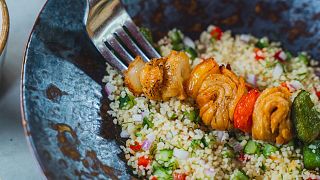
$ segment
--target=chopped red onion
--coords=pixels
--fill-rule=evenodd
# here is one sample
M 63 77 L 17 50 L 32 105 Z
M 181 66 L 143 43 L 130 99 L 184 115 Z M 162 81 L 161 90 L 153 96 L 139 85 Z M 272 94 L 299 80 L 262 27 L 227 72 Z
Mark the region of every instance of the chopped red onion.
M 193 41 L 190 37 L 185 36 L 183 40 L 183 42 L 187 47 L 191 47 L 191 48 L 195 49 L 195 45 Z
M 145 137 L 151 142 L 153 142 L 156 138 L 156 136 L 152 133 L 149 134 Z
M 216 131 L 217 140 L 218 142 L 222 142 L 229 138 L 229 134 L 227 132 L 223 131 Z
M 171 133 L 167 133 L 166 135 L 166 139 L 170 140 L 171 138 L 172 140 L 172 134 Z
M 295 80 L 294 80 L 289 83 L 287 84 L 289 84 L 289 88 L 291 92 L 294 92 L 295 91 L 303 88 L 303 86 L 299 81 Z
M 287 56 L 285 52 L 283 51 L 281 51 L 279 55 L 279 59 L 280 57 L 283 61 L 287 59 Z
M 253 74 L 248 74 L 247 77 L 247 79 L 246 79 L 248 83 L 249 83 L 255 87 L 257 86 L 257 76 Z
M 177 158 L 182 160 L 186 160 L 189 156 L 189 152 L 184 150 L 175 148 L 173 151 L 173 155 Z
M 149 111 L 142 111 L 141 115 L 142 115 L 143 118 L 149 116 Z
M 207 168 L 209 169 L 205 169 L 205 174 L 210 177 L 213 177 L 216 173 L 214 169 L 212 168 Z
M 143 118 L 144 117 L 140 114 L 134 114 L 132 117 L 135 122 L 142 122 Z
M 105 91 L 108 97 L 110 94 L 111 94 L 109 90 L 107 83 L 105 86 Z
M 122 130 L 120 134 L 120 137 L 123 138 L 129 138 L 130 136 L 130 135 L 127 130 Z
M 281 51 L 276 52 L 274 56 L 274 58 L 282 62 L 283 62 L 287 59 L 287 55 L 284 51 L 280 50 Z
M 151 143 L 148 139 L 146 140 L 142 143 L 142 146 L 141 146 L 143 150 L 149 150 L 152 144 L 152 141 Z
M 240 40 L 247 43 L 250 41 L 251 37 L 250 35 L 245 34 L 241 34 L 240 36 Z
M 112 94 L 115 90 L 116 89 L 115 86 L 110 83 L 107 83 L 105 86 L 105 90 L 108 96 Z
M 272 74 L 274 78 L 275 79 L 279 79 L 283 72 L 283 68 L 281 64 L 277 63 L 272 73 Z
M 243 147 L 239 142 L 238 142 L 234 144 L 233 147 L 234 151 L 237 152 L 238 152 L 242 151 Z

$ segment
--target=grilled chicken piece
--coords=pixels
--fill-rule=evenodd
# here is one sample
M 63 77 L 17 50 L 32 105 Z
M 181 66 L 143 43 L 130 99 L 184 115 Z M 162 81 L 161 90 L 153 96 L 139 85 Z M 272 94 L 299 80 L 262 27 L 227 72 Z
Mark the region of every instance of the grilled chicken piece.
M 142 86 L 142 90 L 145 95 L 150 99 L 155 100 L 161 100 L 162 98 L 162 92 L 164 76 L 164 68 L 167 58 L 162 58 L 156 59 L 156 58 L 149 61 L 151 62 L 146 63 L 141 72 L 139 76 L 140 81 Z
M 143 93 L 141 81 L 140 83 L 140 74 L 145 64 L 145 63 L 140 56 L 137 56 L 134 61 L 130 63 L 128 69 L 125 71 L 124 75 L 125 79 L 124 77 L 125 84 L 134 95 L 137 96 Z
M 233 113 L 237 103 L 246 91 L 244 80 L 242 78 L 238 78 L 233 72 L 227 69 L 223 66 L 219 67 L 217 63 L 213 59 L 209 59 L 204 61 L 195 67 L 191 74 L 189 79 L 186 85 L 188 95 L 196 99 L 196 101 L 200 109 L 200 115 L 205 125 L 210 125 L 213 129 L 222 130 L 227 130 L 232 128 Z
M 205 78 L 210 74 L 215 74 L 220 73 L 219 66 L 215 61 L 213 58 L 211 58 L 205 60 L 196 66 L 192 71 L 189 79 L 186 83 L 186 87 L 185 87 L 187 94 L 191 97 L 195 99 L 197 97 L 198 93 L 199 90 Z
M 184 90 L 183 83 L 189 78 L 191 70 L 189 62 L 189 57 L 183 52 L 172 51 L 169 55 L 165 64 L 164 82 L 163 87 L 162 94 L 162 98 L 163 100 L 167 100 L 172 97 L 177 97 L 181 100 L 184 100 L 187 96 Z
M 289 118 L 289 113 L 291 104 L 290 99 L 291 94 L 286 88 L 282 87 L 275 87 L 264 90 L 258 98 L 255 105 L 253 113 L 253 118 L 252 135 L 254 139 L 276 142 L 278 144 L 283 144 L 287 142 L 292 139 L 292 127 L 291 122 Z
M 242 77 L 238 77 L 235 73 L 228 69 L 224 67 L 223 66 L 221 71 L 222 73 L 223 74 L 231 79 L 233 83 L 230 83 L 230 84 L 233 89 L 233 95 L 230 99 L 230 101 L 228 106 L 229 116 L 231 121 L 233 121 L 233 117 L 236 106 L 239 101 L 243 95 L 247 92 L 247 88 L 246 88 L 244 79 Z
M 228 83 L 229 79 L 224 76 L 220 74 L 210 74 L 203 82 L 198 94 L 196 101 L 200 108 L 200 115 L 204 123 L 205 124 L 210 126 L 214 129 L 221 130 L 226 130 L 230 128 L 231 124 L 229 120 L 228 105 L 228 97 L 232 96 L 232 89 Z

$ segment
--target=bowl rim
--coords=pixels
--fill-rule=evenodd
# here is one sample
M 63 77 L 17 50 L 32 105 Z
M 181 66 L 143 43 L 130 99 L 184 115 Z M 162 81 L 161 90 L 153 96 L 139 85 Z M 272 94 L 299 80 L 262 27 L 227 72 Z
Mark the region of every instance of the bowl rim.
M 0 54 L 2 54 L 5 48 L 8 38 L 10 25 L 10 21 L 8 9 L 7 5 L 5 0 L 0 0 L 0 4 L 2 11 L 2 22 L 0 36 Z
M 27 42 L 26 42 L 23 54 L 21 67 L 20 86 L 20 104 L 21 122 L 26 140 L 28 145 L 29 153 L 30 151 L 31 155 L 35 161 L 37 167 L 40 172 L 40 175 L 41 179 L 48 179 L 46 172 L 46 169 L 44 165 L 39 156 L 37 148 L 35 146 L 34 142 L 30 133 L 30 127 L 28 126 L 27 117 L 24 101 L 25 97 L 24 96 L 25 88 L 24 90 L 25 78 L 25 69 L 27 61 L 28 52 L 30 45 L 30 43 L 35 31 L 35 29 L 38 25 L 39 20 L 40 22 L 40 17 L 43 13 L 44 9 L 46 8 L 48 3 L 51 0 L 47 0 L 42 7 L 39 12 L 32 27 L 31 31 L 29 34 Z M 4 0 L 0 0 L 1 1 L 6 1 Z

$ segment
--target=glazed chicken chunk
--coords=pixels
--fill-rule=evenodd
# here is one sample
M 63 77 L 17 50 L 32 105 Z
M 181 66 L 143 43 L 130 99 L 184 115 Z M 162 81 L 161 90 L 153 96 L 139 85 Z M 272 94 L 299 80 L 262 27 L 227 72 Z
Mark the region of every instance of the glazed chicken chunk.
M 292 126 L 291 122 L 289 118 L 289 113 L 291 105 L 290 99 L 291 93 L 284 87 L 272 87 L 274 88 L 269 88 L 263 91 L 257 100 L 254 109 L 253 114 L 253 118 L 252 135 L 254 139 L 276 142 L 278 144 L 282 144 L 288 142 L 292 137 Z
M 242 96 L 246 91 L 244 80 L 241 77 L 239 78 L 231 71 L 227 69 L 223 66 L 219 67 L 217 63 L 211 58 L 206 60 L 205 60 L 194 68 L 186 85 L 188 95 L 196 99 L 196 101 L 200 109 L 200 116 L 205 124 L 212 127 L 213 129 L 222 130 L 227 130 L 232 128 L 232 124 L 234 110 L 237 103 Z
M 138 57 L 129 65 L 128 69 L 125 73 L 125 82 L 130 91 L 135 95 L 139 95 L 143 93 L 147 98 L 154 100 L 167 100 L 172 97 L 177 97 L 181 100 L 183 100 L 187 97 L 183 85 L 190 75 L 191 70 L 189 62 L 189 57 L 183 52 L 172 51 L 167 57 L 152 59 L 149 63 L 144 63 L 140 57 Z
M 145 65 L 145 63 L 140 56 L 137 56 L 134 61 L 130 63 L 127 71 L 125 71 L 124 75 L 125 79 L 124 77 L 125 84 L 133 94 L 137 96 L 143 93 L 141 81 L 140 83 L 140 74 Z

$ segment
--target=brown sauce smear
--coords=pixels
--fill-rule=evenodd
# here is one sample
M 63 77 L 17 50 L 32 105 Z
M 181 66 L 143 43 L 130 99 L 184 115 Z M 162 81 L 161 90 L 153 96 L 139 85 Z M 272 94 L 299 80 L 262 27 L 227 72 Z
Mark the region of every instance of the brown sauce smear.
M 86 151 L 85 157 L 83 158 L 78 150 L 78 146 L 80 145 L 78 138 L 75 132 L 69 125 L 61 123 L 56 124 L 52 125 L 52 129 L 58 131 L 57 137 L 59 145 L 60 151 L 67 157 L 73 160 L 81 162 L 85 168 L 85 170 L 74 170 L 75 175 L 80 178 L 93 178 L 98 176 L 102 174 L 106 174 L 112 179 L 118 179 L 118 175 L 119 171 L 113 168 L 103 164 L 98 158 L 96 152 L 91 150 Z M 59 164 L 66 168 L 68 167 L 67 161 L 60 159 Z

